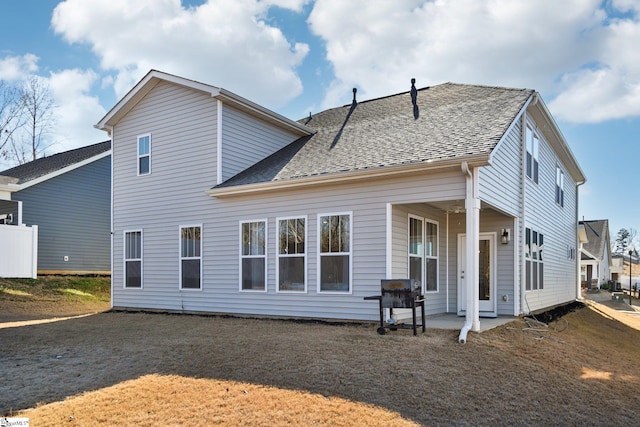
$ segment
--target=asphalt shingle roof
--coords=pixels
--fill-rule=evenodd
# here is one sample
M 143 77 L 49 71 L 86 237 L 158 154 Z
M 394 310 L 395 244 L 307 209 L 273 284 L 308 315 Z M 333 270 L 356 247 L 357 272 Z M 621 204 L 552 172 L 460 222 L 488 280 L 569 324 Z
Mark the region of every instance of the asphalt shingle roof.
M 608 220 L 590 220 L 588 221 L 580 221 L 581 224 L 584 224 L 585 231 L 587 236 L 588 242 L 583 245 L 583 248 L 591 254 L 600 259 L 603 259 L 604 255 L 605 246 L 609 244 L 609 229 Z
M 294 179 L 312 176 L 450 159 L 463 159 L 468 156 L 490 154 L 532 94 L 533 90 L 446 83 L 417 90 L 416 109 L 413 105 L 411 92 L 407 92 L 330 109 L 298 121 L 318 131 L 314 134 L 300 139 L 214 188 Z
M 111 141 L 104 142 L 95 144 L 40 158 L 30 162 L 0 172 L 0 176 L 5 176 L 18 178 L 18 184 L 22 184 L 57 171 L 71 165 L 78 163 L 107 151 L 111 148 Z

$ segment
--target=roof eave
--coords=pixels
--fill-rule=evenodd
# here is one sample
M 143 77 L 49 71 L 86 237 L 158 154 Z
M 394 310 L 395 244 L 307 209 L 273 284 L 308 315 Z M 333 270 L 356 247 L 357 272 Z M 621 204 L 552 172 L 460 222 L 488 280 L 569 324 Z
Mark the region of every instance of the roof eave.
M 6 192 L 11 193 L 19 190 L 17 183 L 20 180 L 17 178 L 8 176 L 0 175 L 0 192 Z
M 262 106 L 220 87 L 218 94 L 215 97 L 225 103 L 248 113 L 252 115 L 257 116 L 267 121 L 277 124 L 278 126 L 286 128 L 296 134 L 302 136 L 310 135 L 316 132 L 315 130 L 295 121 L 289 119 Z
M 428 172 L 446 169 L 459 169 L 462 162 L 466 162 L 471 167 L 482 167 L 490 164 L 488 155 L 483 154 L 460 158 L 399 165 L 345 172 L 330 173 L 305 177 L 274 181 L 217 188 L 207 190 L 208 195 L 219 198 L 246 195 L 260 192 L 293 189 L 312 186 L 336 184 L 407 174 L 413 174 L 417 172 Z
M 15 185 L 15 191 L 19 191 L 32 186 L 51 179 L 64 174 L 111 155 L 112 151 L 113 150 L 109 149 L 93 156 L 48 173 Z
M 216 96 L 220 93 L 220 88 L 195 81 L 156 70 L 150 70 L 132 89 L 115 104 L 112 108 L 94 127 L 101 130 L 108 131 L 161 81 L 166 81 L 211 94 L 211 96 Z
M 142 99 L 161 81 L 165 81 L 186 87 L 206 93 L 215 98 L 234 107 L 284 128 L 298 135 L 311 135 L 315 130 L 278 114 L 242 97 L 224 89 L 181 77 L 155 70 L 151 70 L 93 127 L 110 133 L 113 127 Z

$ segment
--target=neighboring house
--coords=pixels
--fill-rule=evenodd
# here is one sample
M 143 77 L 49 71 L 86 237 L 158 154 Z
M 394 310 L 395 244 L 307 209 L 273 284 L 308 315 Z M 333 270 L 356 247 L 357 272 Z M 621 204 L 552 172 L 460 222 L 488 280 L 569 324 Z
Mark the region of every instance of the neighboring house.
M 0 202 L 0 213 L 4 204 L 12 207 L 14 216 L 27 225 L 38 225 L 39 242 L 37 270 L 39 274 L 110 274 L 110 201 L 111 181 L 110 142 L 108 141 L 38 159 L 4 171 L 0 175 L 13 177 L 11 201 Z
M 605 283 L 611 280 L 611 273 L 612 261 L 610 249 L 611 248 L 608 220 L 579 221 L 579 223 L 585 230 L 587 242 L 581 246 L 580 251 L 581 285 L 590 289 L 599 289 L 602 283 Z
M 532 90 L 447 83 L 358 103 L 337 107 L 294 122 L 221 88 L 152 70 L 95 126 L 108 132 L 113 142 L 113 307 L 337 319 L 377 320 L 378 306 L 362 297 L 379 294 L 381 278 L 410 278 L 418 280 L 426 297 L 426 314 L 453 313 L 467 316 L 461 340 L 469 329 L 479 330 L 479 316 L 518 316 L 579 298 L 577 247 L 578 186 L 586 179 L 539 94 Z
M 624 265 L 625 267 L 624 258 L 621 254 L 612 254 L 611 279 L 616 282 L 619 282 L 621 279 L 621 277 L 624 273 Z

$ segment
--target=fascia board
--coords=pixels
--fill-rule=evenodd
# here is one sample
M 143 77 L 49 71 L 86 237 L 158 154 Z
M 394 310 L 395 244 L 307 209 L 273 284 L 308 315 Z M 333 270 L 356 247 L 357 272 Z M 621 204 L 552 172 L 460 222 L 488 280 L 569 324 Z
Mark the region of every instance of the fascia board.
M 108 131 L 159 83 L 165 81 L 190 88 L 210 94 L 212 96 L 216 96 L 220 93 L 220 88 L 177 76 L 155 70 L 151 70 L 123 97 L 116 104 L 94 127 L 98 129 Z
M 216 98 L 227 104 L 278 125 L 278 126 L 286 128 L 298 135 L 303 136 L 314 134 L 315 130 L 283 116 L 244 98 L 240 96 L 221 88 Z
M 470 167 L 480 167 L 489 165 L 487 155 L 468 156 L 463 159 L 446 160 L 434 162 L 406 165 L 402 165 L 379 168 L 372 170 L 363 170 L 337 173 L 277 181 L 272 181 L 254 184 L 239 185 L 231 187 L 213 188 L 206 191 L 208 195 L 219 198 L 243 195 L 268 191 L 273 191 L 323 185 L 338 184 L 406 174 L 414 174 L 418 172 L 432 172 L 448 169 L 454 169 L 459 170 L 461 162 L 466 161 Z
M 111 155 L 111 150 L 108 150 L 97 155 L 57 170 L 48 174 L 39 177 L 21 184 L 16 184 L 14 191 L 19 191 L 40 183 L 69 172 L 91 163 Z

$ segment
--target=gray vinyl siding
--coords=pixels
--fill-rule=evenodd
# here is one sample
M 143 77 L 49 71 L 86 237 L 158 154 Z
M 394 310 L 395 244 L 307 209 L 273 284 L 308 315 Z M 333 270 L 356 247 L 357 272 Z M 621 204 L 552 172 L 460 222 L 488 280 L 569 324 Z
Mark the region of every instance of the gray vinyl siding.
M 547 141 L 543 133 L 537 130 L 540 139 L 539 150 L 539 180 L 537 184 L 525 177 L 525 226 L 542 233 L 544 237 L 544 289 L 525 292 L 525 312 L 539 309 L 570 301 L 576 299 L 577 265 L 575 260 L 570 260 L 567 254 L 567 245 L 575 246 L 577 241 L 576 194 L 576 184 Z M 556 165 L 560 166 L 565 174 L 564 195 L 564 207 L 555 204 Z
M 125 184 L 134 185 L 135 178 L 160 179 L 157 158 L 161 150 L 157 136 L 152 141 L 153 164 L 151 177 L 135 177 L 135 164 L 130 166 L 129 177 L 115 177 L 114 290 L 114 307 L 148 308 L 242 314 L 324 318 L 377 320 L 378 316 L 377 304 L 362 300 L 364 296 L 380 294 L 380 279 L 386 278 L 386 225 L 387 203 L 410 203 L 460 199 L 464 194 L 464 177 L 458 172 L 397 178 L 349 184 L 218 199 L 206 196 L 200 209 L 197 196 L 200 190 L 189 191 L 194 182 L 181 191 L 190 193 L 191 200 L 182 204 L 171 201 L 175 197 L 184 198 L 182 194 L 163 194 L 166 206 L 156 205 L 144 214 L 149 199 L 143 192 L 125 202 L 118 194 L 118 187 Z M 352 212 L 352 292 L 348 294 L 324 294 L 317 291 L 318 267 L 318 215 Z M 286 216 L 307 216 L 307 293 L 277 293 L 275 280 L 276 218 Z M 267 219 L 267 292 L 239 292 L 239 221 Z M 178 224 L 200 223 L 203 227 L 203 289 L 199 291 L 179 291 L 178 286 Z M 143 289 L 122 289 L 122 231 L 143 228 Z M 118 141 L 122 139 L 122 130 L 116 130 L 114 169 L 119 167 Z M 159 129 L 148 129 L 154 135 L 161 133 Z M 192 180 L 203 179 L 195 171 Z
M 522 204 L 522 150 L 521 137 L 522 131 L 521 120 L 518 119 L 514 125 L 492 154 L 490 166 L 480 168 L 479 181 L 479 196 L 483 201 L 488 203 L 504 212 L 514 216 L 519 216 Z
M 113 254 L 113 305 L 167 309 L 181 309 L 178 272 L 179 225 L 203 224 L 203 218 L 212 215 L 211 199 L 205 192 L 216 183 L 216 100 L 204 93 L 163 82 L 150 91 L 115 127 L 113 133 Z M 143 248 L 143 289 L 123 289 L 123 234 L 125 230 L 142 230 Z M 151 133 L 151 174 L 137 177 L 137 136 Z M 205 242 L 210 234 L 206 224 L 202 231 Z M 208 260 L 205 249 L 205 267 Z M 183 291 L 196 293 L 200 291 Z
M 443 313 L 447 311 L 446 297 L 447 293 L 447 284 L 446 243 L 446 216 L 444 211 L 425 204 L 411 204 L 407 205 L 393 205 L 392 220 L 393 228 L 392 271 L 391 278 L 408 278 L 408 232 L 409 214 L 433 221 L 438 223 L 438 292 L 425 292 L 425 313 L 430 314 Z M 451 311 L 455 311 L 454 305 Z
M 86 165 L 13 193 L 12 198 L 23 202 L 23 222 L 28 225 L 38 225 L 38 271 L 87 272 L 108 272 L 110 267 L 110 158 L 107 156 Z M 64 256 L 68 256 L 70 261 L 64 262 Z
M 257 120 L 249 115 L 225 104 L 222 108 L 222 181 L 230 178 L 287 145 L 297 139 L 297 136 L 274 126 Z
M 213 261 L 205 266 L 205 299 L 191 301 L 189 307 L 194 310 L 306 317 L 374 320 L 379 317 L 376 302 L 364 301 L 362 297 L 380 294 L 380 280 L 386 278 L 386 225 L 387 203 L 403 203 L 407 201 L 419 201 L 431 197 L 436 200 L 442 197 L 458 198 L 464 193 L 464 181 L 460 173 L 430 177 L 400 178 L 316 188 L 216 200 L 216 217 L 211 234 L 216 237 L 216 242 L 205 241 L 205 258 Z M 317 293 L 318 270 L 318 215 L 352 212 L 352 293 L 343 295 Z M 298 216 L 307 215 L 307 240 L 308 290 L 307 294 L 290 294 L 276 293 L 275 270 L 276 218 L 284 216 Z M 239 274 L 239 220 L 265 219 L 268 223 L 268 280 L 266 293 L 238 292 Z M 424 186 L 425 182 L 433 182 L 433 186 Z

